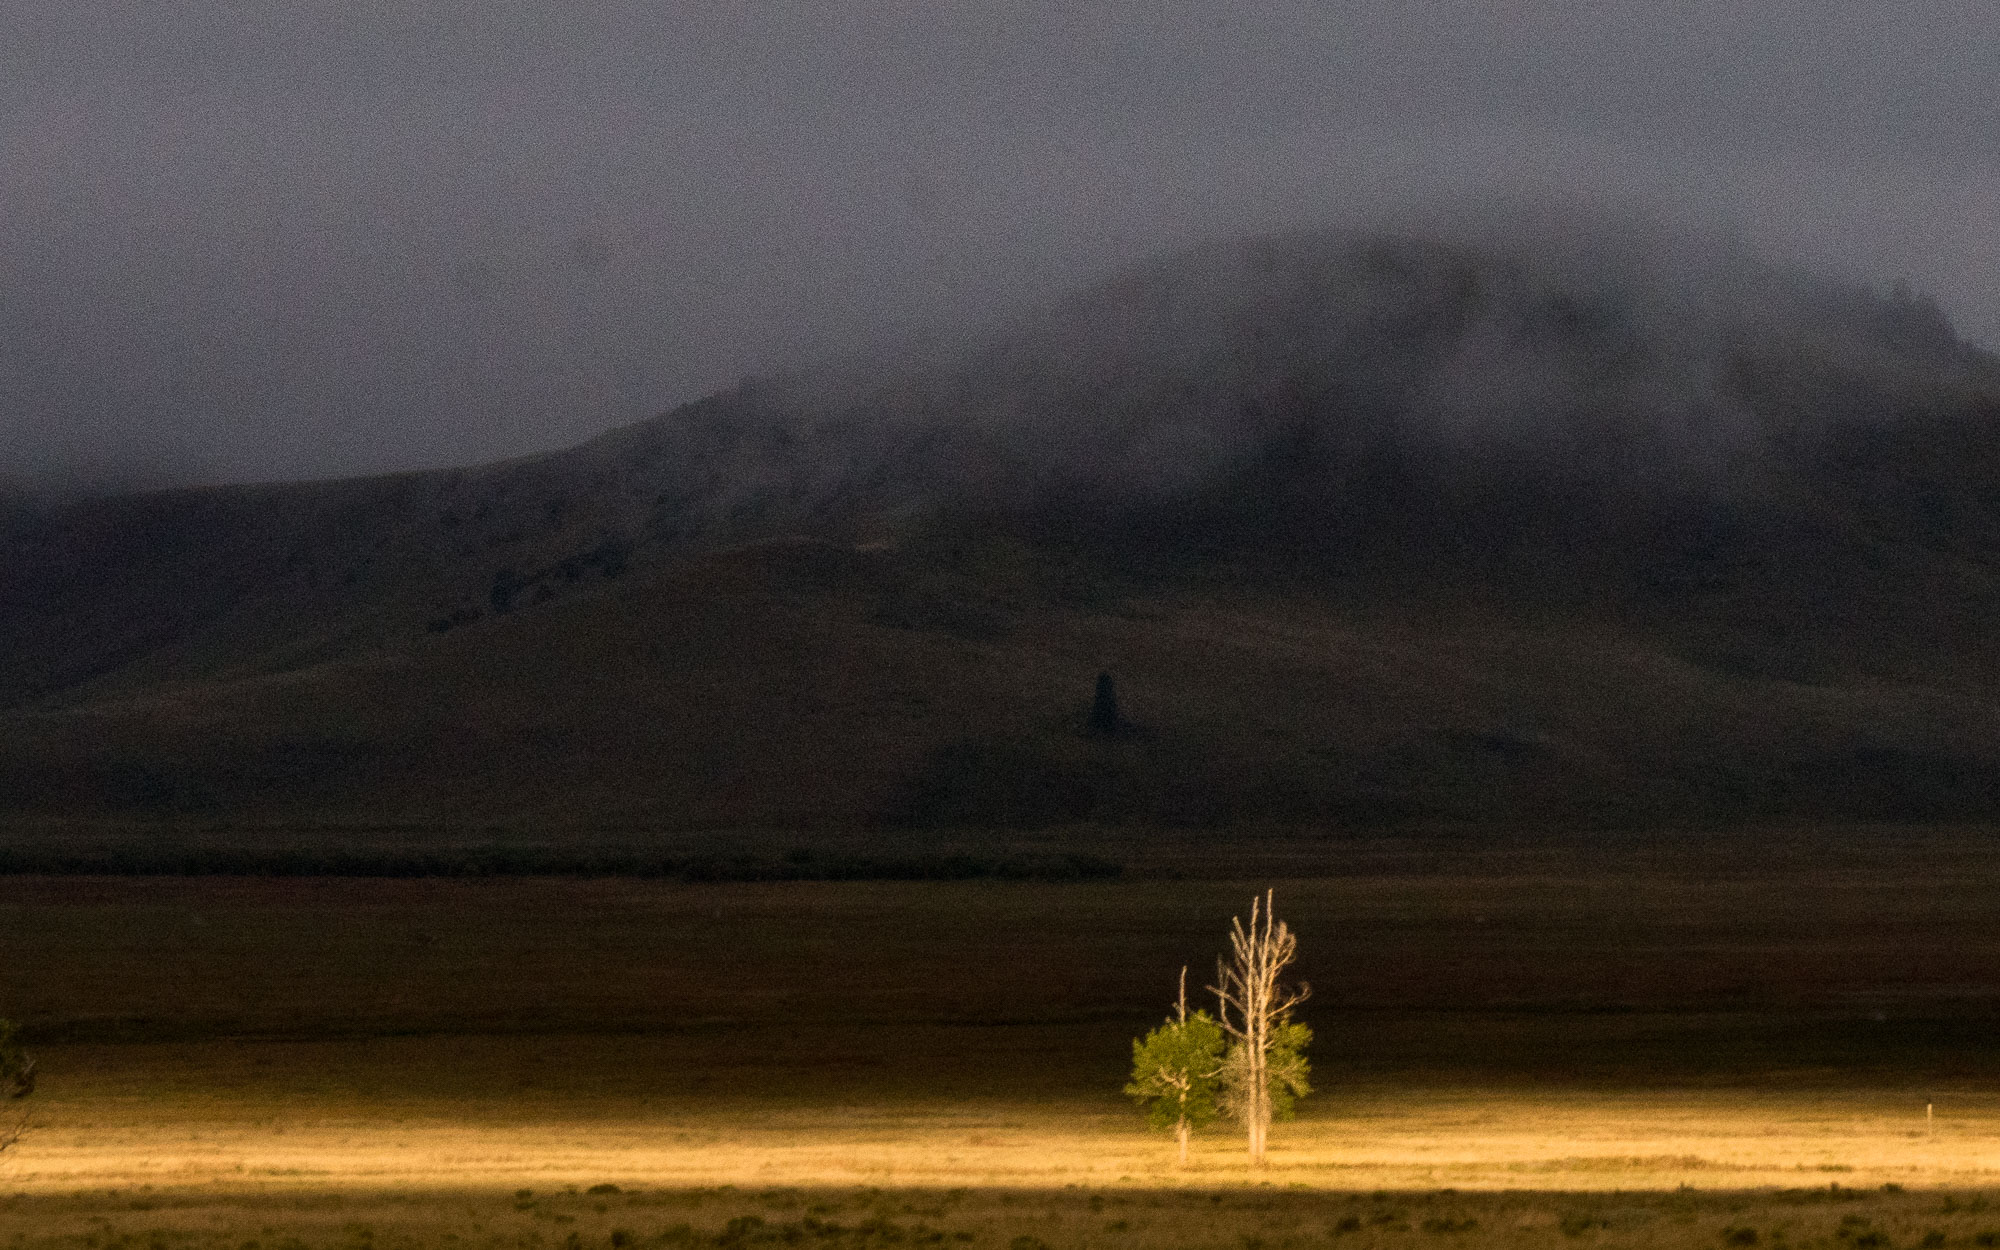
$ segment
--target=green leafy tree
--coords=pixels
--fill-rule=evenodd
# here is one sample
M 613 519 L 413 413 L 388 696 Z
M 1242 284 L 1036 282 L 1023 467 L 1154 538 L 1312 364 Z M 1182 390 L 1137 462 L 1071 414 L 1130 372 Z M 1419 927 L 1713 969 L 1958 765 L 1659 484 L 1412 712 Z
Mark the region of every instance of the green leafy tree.
M 1192 1130 L 1215 1120 L 1221 1112 L 1217 1102 L 1218 1082 L 1222 1071 L 1225 1036 L 1220 1025 L 1204 1011 L 1188 1012 L 1186 1000 L 1186 972 L 1183 968 L 1176 1017 L 1133 1042 L 1133 1072 L 1124 1092 L 1145 1106 L 1150 1125 L 1175 1132 L 1180 1163 L 1187 1163 Z

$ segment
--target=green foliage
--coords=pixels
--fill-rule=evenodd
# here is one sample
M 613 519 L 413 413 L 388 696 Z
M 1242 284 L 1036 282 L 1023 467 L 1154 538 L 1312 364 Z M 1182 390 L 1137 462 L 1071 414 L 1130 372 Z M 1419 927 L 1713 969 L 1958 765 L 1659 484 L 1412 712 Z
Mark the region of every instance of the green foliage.
M 1123 1091 L 1146 1107 L 1149 1125 L 1169 1130 L 1184 1122 L 1190 1127 L 1199 1127 L 1219 1117 L 1217 1094 L 1225 1037 L 1219 1024 L 1206 1011 L 1197 1011 L 1181 1020 L 1170 1021 L 1133 1042 L 1133 1073 Z
M 1310 1064 L 1303 1054 L 1312 1041 L 1312 1029 L 1301 1023 L 1286 1018 L 1272 1027 L 1266 1058 L 1266 1075 L 1272 1119 L 1289 1120 L 1294 1117 L 1297 1100 L 1311 1092 L 1309 1080 Z M 1241 1041 L 1232 1043 L 1221 1067 L 1224 1108 L 1234 1114 L 1242 1114 L 1247 1101 L 1242 1095 L 1249 1068 L 1247 1051 Z
M 1303 1054 L 1312 1041 L 1312 1031 L 1304 1024 L 1288 1020 L 1273 1029 L 1267 1064 L 1271 1103 L 1274 1118 L 1285 1121 L 1294 1117 L 1296 1100 L 1312 1092 L 1309 1080 L 1310 1064 Z

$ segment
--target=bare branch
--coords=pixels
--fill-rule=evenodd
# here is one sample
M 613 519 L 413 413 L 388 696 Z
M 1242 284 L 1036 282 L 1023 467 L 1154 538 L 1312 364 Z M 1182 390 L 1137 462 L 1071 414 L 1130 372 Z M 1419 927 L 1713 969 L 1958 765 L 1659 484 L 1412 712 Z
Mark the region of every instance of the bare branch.
M 1245 1123 L 1252 1162 L 1263 1162 L 1266 1136 L 1273 1113 L 1273 1081 L 1296 1093 L 1304 1091 L 1304 1058 L 1286 1052 L 1288 1044 L 1279 1038 L 1291 1010 L 1309 996 L 1310 986 L 1281 986 L 1279 976 L 1296 959 L 1297 941 L 1289 926 L 1275 918 L 1274 891 L 1268 889 L 1262 898 L 1253 898 L 1247 924 L 1241 916 L 1233 918 L 1229 931 L 1230 957 L 1218 961 L 1216 984 L 1208 988 L 1217 997 L 1219 1023 L 1235 1042 L 1224 1062 L 1225 1102 Z M 1282 1056 L 1274 1070 L 1273 1055 Z

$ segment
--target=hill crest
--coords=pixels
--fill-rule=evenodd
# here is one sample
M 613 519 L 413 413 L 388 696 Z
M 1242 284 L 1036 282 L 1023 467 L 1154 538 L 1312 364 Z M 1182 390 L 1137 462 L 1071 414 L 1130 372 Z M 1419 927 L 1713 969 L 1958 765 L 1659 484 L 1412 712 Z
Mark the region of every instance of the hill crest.
M 1209 246 L 1117 275 L 986 344 L 751 382 L 564 452 L 447 473 L 110 497 L 0 512 L 0 807 L 25 812 L 387 813 L 470 820 L 499 809 L 696 825 L 1077 820 L 1714 819 L 1777 811 L 1980 813 L 1996 802 L 1991 631 L 2000 588 L 2000 363 L 1964 343 L 1924 300 L 1870 294 L 1729 254 L 1299 233 Z M 1119 668 L 1152 735 L 1121 744 L 1079 740 L 1074 706 L 1102 667 Z M 1607 721 L 1592 699 L 1634 705 Z M 679 751 L 698 765 L 647 768 Z

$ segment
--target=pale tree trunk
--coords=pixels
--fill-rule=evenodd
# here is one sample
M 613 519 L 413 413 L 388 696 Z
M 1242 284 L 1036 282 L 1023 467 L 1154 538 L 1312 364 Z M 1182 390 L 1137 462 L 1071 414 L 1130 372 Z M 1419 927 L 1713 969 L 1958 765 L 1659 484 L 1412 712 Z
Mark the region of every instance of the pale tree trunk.
M 1263 1165 L 1272 1110 L 1269 1086 L 1269 1055 L 1273 1042 L 1273 1030 L 1310 991 L 1304 984 L 1293 990 L 1279 986 L 1279 974 L 1296 956 L 1296 940 L 1285 923 L 1275 921 L 1272 890 L 1261 900 L 1254 899 L 1248 927 L 1240 917 L 1232 921 L 1230 958 L 1218 964 L 1218 985 L 1209 988 L 1218 995 L 1220 1024 L 1237 1042 L 1241 1056 L 1239 1106 L 1245 1125 L 1250 1162 Z
M 1179 1165 L 1184 1167 L 1188 1162 L 1191 1127 L 1186 1115 L 1187 1103 L 1193 1079 L 1189 1076 L 1181 1088 L 1181 1101 L 1182 1113 L 1176 1122 L 1176 1132 Z M 1186 984 L 1186 965 L 1180 971 L 1177 1011 L 1178 1022 L 1184 1027 L 1187 1019 Z

